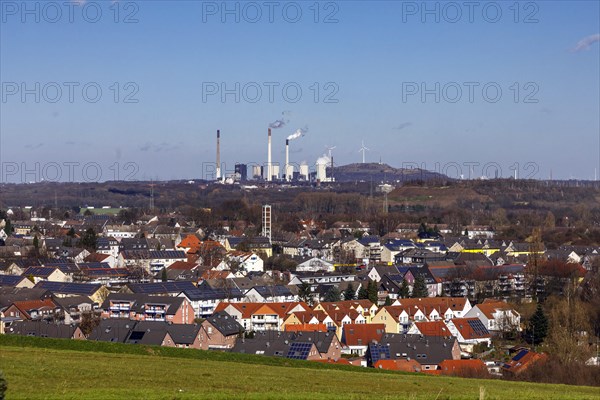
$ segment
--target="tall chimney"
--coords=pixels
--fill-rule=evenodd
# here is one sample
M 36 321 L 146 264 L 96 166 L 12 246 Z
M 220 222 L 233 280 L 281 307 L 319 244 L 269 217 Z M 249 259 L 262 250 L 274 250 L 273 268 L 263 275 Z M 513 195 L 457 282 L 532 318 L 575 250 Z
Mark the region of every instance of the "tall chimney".
M 330 182 L 334 182 L 334 167 L 333 154 L 331 157 L 331 163 L 330 178 Z
M 284 172 L 286 181 L 290 181 L 291 179 L 291 177 L 289 175 L 289 141 L 290 140 L 286 139 L 285 157 L 285 161 Z
M 217 130 L 217 136 L 216 157 L 216 180 L 220 180 L 221 178 L 221 172 L 220 151 L 220 130 Z
M 268 131 L 268 149 L 267 170 L 267 181 L 271 181 L 272 179 L 272 152 L 271 148 L 272 144 L 271 145 L 272 139 L 271 128 L 269 128 Z

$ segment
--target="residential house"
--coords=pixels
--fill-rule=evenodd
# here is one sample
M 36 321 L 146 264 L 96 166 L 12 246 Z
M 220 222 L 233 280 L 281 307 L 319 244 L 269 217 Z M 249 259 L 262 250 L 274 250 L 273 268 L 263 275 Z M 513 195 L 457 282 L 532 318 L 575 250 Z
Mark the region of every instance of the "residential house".
M 44 281 L 40 281 L 35 286 L 35 288 L 44 289 L 49 291 L 54 295 L 58 297 L 79 296 L 88 296 L 94 303 L 101 304 L 108 295 L 109 293 L 108 289 L 103 285 L 99 284 L 75 283 L 68 283 Z
M 311 310 L 306 303 L 300 302 L 270 303 L 260 303 L 244 302 L 236 303 L 220 302 L 216 308 L 215 312 L 225 311 L 230 315 L 247 331 L 281 330 L 285 319 L 292 313 Z
M 42 280 L 56 282 L 68 282 L 70 281 L 69 277 L 58 268 L 54 267 L 34 266 L 36 267 L 29 267 L 23 272 L 23 276 L 28 277 L 32 277 L 35 284 L 36 283 L 42 281 Z
M 113 237 L 98 237 L 96 243 L 96 253 L 102 254 L 110 256 L 116 260 L 119 254 L 119 242 Z
M 95 303 L 87 296 L 70 296 L 68 297 L 57 297 L 53 298 L 53 301 L 60 306 L 63 312 L 64 320 L 64 324 L 77 324 L 81 322 L 81 318 L 83 314 L 95 312 L 99 305 Z
M 253 339 L 239 339 L 231 350 L 232 352 L 250 354 L 256 354 L 302 360 L 338 360 L 341 356 L 341 345 L 337 337 L 333 333 L 327 332 L 305 332 L 301 331 L 297 332 L 266 332 L 258 332 Z
M 385 324 L 346 324 L 343 328 L 342 338 L 341 341 L 345 346 L 342 352 L 346 354 L 351 354 L 359 356 L 364 356 L 369 344 L 374 342 L 376 343 L 380 342 L 385 332 Z
M 48 321 L 38 320 L 26 320 L 12 323 L 7 329 L 5 333 L 11 335 L 11 334 L 25 336 L 29 336 L 47 338 L 74 339 L 84 340 L 85 336 L 79 327 L 74 325 L 49 323 Z
M 153 296 L 142 294 L 135 294 L 115 293 L 109 295 L 105 301 L 101 304 L 101 318 L 128 318 L 132 320 L 145 321 L 164 321 L 176 324 L 188 324 L 193 323 L 195 316 L 194 311 L 189 301 L 183 297 L 163 296 Z
M 453 336 L 457 337 L 461 350 L 469 353 L 473 352 L 473 346 L 484 343 L 489 347 L 491 346 L 491 335 L 488 329 L 483 324 L 479 318 L 454 318 L 445 323 Z
M 220 350 L 233 348 L 239 335 L 243 333 L 244 329 L 235 319 L 224 311 L 214 313 L 214 314 L 203 321 L 201 325 L 200 340 L 201 348 L 205 350 L 212 349 L 218 349 Z
M 8 317 L 14 317 L 20 320 L 34 320 L 57 321 L 61 319 L 61 308 L 52 299 L 46 298 L 48 299 L 38 300 L 15 301 L 3 311 L 4 315 Z
M 412 240 L 404 239 L 394 239 L 392 240 L 388 240 L 381 248 L 381 262 L 390 265 L 395 262 L 395 256 L 407 250 L 416 248 L 415 244 Z
M 333 264 L 320 258 L 316 257 L 313 257 L 301 263 L 296 266 L 296 272 L 334 272 L 335 268 Z
M 118 263 L 117 256 L 110 254 L 106 254 L 98 252 L 94 252 L 87 256 L 84 260 L 85 263 L 106 263 L 110 268 L 114 268 L 118 267 Z
M 288 287 L 281 285 L 259 285 L 252 288 L 245 293 L 245 302 L 292 302 L 296 300 L 296 296 L 292 293 Z
M 540 353 L 535 352 L 525 348 L 521 348 L 517 353 L 509 362 L 503 364 L 502 368 L 502 372 L 507 375 L 517 376 L 527 369 L 538 363 L 546 362 L 547 358 L 546 354 Z
M 31 288 L 35 285 L 29 278 L 25 276 L 9 275 L 0 275 L 0 287 L 6 287 L 27 288 Z
M 486 299 L 483 303 L 475 305 L 472 309 L 467 312 L 464 316 L 468 318 L 473 318 L 475 317 L 481 320 L 485 328 L 494 333 L 497 333 L 521 330 L 520 323 L 520 314 L 505 302 L 492 299 Z
M 373 343 L 369 345 L 366 353 L 367 363 L 370 367 L 376 365 L 379 360 L 416 360 L 421 366 L 421 371 L 434 370 L 439 369 L 439 365 L 445 360 L 456 360 L 460 359 L 460 350 L 456 338 L 452 337 L 443 338 L 418 335 L 402 334 L 390 334 L 388 333 L 383 335 L 382 340 L 378 344 Z

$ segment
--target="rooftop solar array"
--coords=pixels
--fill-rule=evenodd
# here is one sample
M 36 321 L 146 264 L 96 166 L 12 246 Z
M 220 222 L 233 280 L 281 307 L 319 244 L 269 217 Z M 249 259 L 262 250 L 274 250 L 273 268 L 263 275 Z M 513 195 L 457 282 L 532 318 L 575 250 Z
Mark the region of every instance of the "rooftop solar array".
M 131 291 L 135 293 L 145 293 L 149 294 L 156 293 L 170 293 L 188 291 L 192 291 L 196 289 L 196 286 L 192 282 L 186 281 L 181 281 L 179 282 L 165 282 L 151 283 L 129 284 L 128 286 Z
M 485 336 L 489 334 L 488 330 L 479 319 L 475 319 L 471 320 L 471 319 L 467 321 L 469 325 L 475 333 L 476 335 L 481 336 Z
M 527 354 L 528 354 L 528 350 L 524 349 L 523 348 L 513 359 L 513 361 L 518 361 Z
M 4 285 L 11 286 L 18 284 L 24 278 L 23 276 L 13 275 L 0 275 L 0 286 Z
M 156 259 L 172 259 L 177 258 L 186 259 L 186 255 L 184 251 L 170 250 L 163 251 L 153 250 L 154 251 L 149 251 L 149 258 Z
M 108 263 L 104 262 L 90 262 L 86 263 L 79 263 L 78 265 L 80 269 L 100 269 L 98 268 L 110 269 L 110 265 Z
M 370 344 L 369 347 L 370 352 L 371 356 L 372 364 L 374 364 L 378 361 L 382 359 L 391 359 L 391 355 L 389 347 L 385 345 L 374 344 Z
M 308 358 L 310 351 L 312 347 L 313 343 L 303 342 L 293 342 L 290 347 L 285 358 L 304 360 Z
M 49 290 L 56 293 L 68 294 L 91 295 L 95 293 L 102 286 L 98 284 L 72 283 L 55 282 L 47 281 L 41 281 L 36 284 L 36 286 L 34 287 Z

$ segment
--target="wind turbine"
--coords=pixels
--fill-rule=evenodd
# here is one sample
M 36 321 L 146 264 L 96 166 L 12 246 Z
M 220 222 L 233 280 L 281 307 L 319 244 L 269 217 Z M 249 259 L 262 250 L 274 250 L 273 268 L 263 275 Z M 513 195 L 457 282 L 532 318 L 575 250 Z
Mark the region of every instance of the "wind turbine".
M 362 162 L 364 165 L 365 161 L 365 152 L 370 150 L 369 148 L 365 147 L 364 143 L 364 139 L 363 141 L 361 141 L 362 146 L 361 147 L 359 150 L 359 152 L 362 152 Z
M 331 147 L 327 145 L 326 144 L 325 148 L 328 153 L 329 159 L 331 159 L 332 155 L 332 150 L 336 148 L 336 146 L 331 146 Z

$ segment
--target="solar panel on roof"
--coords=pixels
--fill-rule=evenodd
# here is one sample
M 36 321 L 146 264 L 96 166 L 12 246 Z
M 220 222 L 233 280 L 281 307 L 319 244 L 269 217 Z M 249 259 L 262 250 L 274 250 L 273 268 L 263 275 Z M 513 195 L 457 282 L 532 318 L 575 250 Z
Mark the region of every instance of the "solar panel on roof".
M 372 363 L 374 364 L 378 361 L 382 359 L 390 359 L 391 355 L 390 350 L 388 346 L 375 344 L 373 344 L 369 345 Z
M 467 321 L 469 325 L 475 333 L 476 335 L 480 336 L 484 336 L 489 334 L 489 332 L 487 329 L 480 320 L 469 320 Z
M 295 342 L 291 344 L 291 345 L 286 356 L 287 358 L 296 359 L 307 360 L 310 350 L 312 346 L 312 343 L 302 342 Z
M 513 361 L 518 361 L 528 353 L 528 350 L 521 350 L 513 359 Z

